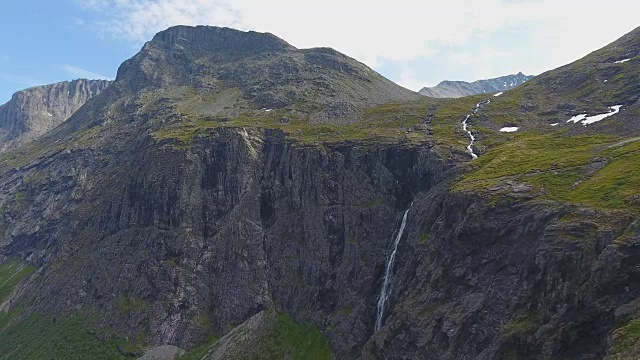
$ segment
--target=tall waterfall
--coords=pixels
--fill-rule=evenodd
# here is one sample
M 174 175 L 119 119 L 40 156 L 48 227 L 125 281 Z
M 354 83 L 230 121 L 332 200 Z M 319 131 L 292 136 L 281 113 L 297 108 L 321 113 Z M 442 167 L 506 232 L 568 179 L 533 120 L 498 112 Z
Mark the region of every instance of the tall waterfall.
M 393 249 L 387 260 L 383 284 L 378 302 L 376 316 L 375 331 L 378 331 L 382 325 L 385 311 L 388 305 L 388 301 L 392 291 L 393 271 L 393 267 L 399 242 L 401 240 L 406 224 L 408 213 L 413 204 L 413 202 L 404 213 L 400 227 L 397 232 L 393 245 Z

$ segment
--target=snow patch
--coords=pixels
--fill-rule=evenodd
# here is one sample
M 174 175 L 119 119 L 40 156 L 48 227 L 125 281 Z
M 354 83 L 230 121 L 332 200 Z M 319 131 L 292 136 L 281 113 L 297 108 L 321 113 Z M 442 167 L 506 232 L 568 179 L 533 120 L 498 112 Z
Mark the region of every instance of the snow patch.
M 495 94 L 492 96 L 497 97 L 504 94 L 504 92 L 500 92 Z
M 622 64 L 631 60 L 631 58 L 626 59 L 613 62 L 615 63 L 613 64 Z
M 511 133 L 509 132 L 515 132 L 520 128 L 516 127 L 504 127 L 498 131 L 503 132 Z
M 554 127 L 559 125 L 559 123 L 553 123 L 549 125 L 553 126 L 554 126 Z
M 51 113 L 47 112 L 47 114 L 49 117 L 53 117 L 53 115 Z
M 270 112 L 273 110 L 271 109 L 263 108 L 262 110 L 266 112 Z
M 587 114 L 581 114 L 574 116 L 566 122 L 571 122 L 576 123 L 583 120 L 587 117 Z
M 610 112 L 590 117 L 589 117 L 581 122 L 585 125 L 585 126 L 602 120 L 606 118 L 616 114 L 619 113 L 620 109 L 621 109 L 622 105 L 617 105 L 615 106 L 610 107 Z
M 615 106 L 611 106 L 609 112 L 602 114 L 592 116 L 588 117 L 587 114 L 581 114 L 574 116 L 566 122 L 571 122 L 576 123 L 580 122 L 585 126 L 602 120 L 606 118 L 614 115 L 620 112 L 622 105 L 617 105 Z

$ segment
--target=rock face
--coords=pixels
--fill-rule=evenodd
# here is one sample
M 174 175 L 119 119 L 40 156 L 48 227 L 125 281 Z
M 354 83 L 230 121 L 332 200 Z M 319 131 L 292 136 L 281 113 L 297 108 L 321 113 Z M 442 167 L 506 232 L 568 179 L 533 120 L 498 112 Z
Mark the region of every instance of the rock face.
M 418 92 L 424 96 L 436 98 L 455 98 L 486 93 L 491 93 L 500 92 L 512 89 L 521 85 L 535 76 L 526 76 L 521 72 L 514 75 L 509 75 L 492 79 L 474 81 L 470 83 L 462 81 L 443 81 L 436 86 L 429 88 L 425 87 Z
M 111 81 L 101 80 L 87 80 L 82 79 L 69 82 L 64 82 L 27 89 L 14 94 L 11 100 L 0 107 L 0 152 L 10 147 L 36 139 L 66 120 L 76 111 L 90 99 L 100 93 L 109 85 Z
M 516 195 L 494 200 L 455 191 L 452 186 L 466 168 L 429 141 L 380 142 L 360 140 L 316 143 L 292 136 L 300 132 L 323 129 L 350 129 L 372 105 L 417 97 L 342 54 L 326 49 L 297 50 L 271 35 L 205 27 L 176 27 L 159 34 L 119 70 L 117 81 L 30 148 L 17 150 L 0 162 L 0 254 L 29 262 L 37 270 L 18 286 L 3 307 L 13 312 L 14 324 L 27 314 L 49 315 L 60 322 L 72 315 L 83 317 L 105 341 L 114 336 L 151 347 L 170 345 L 191 350 L 213 334 L 222 338 L 207 351 L 209 358 L 227 358 L 271 330 L 278 312 L 320 329 L 338 359 L 508 359 L 601 359 L 613 352 L 614 330 L 640 310 L 640 240 L 636 218 L 620 212 L 604 227 L 601 214 L 579 206 L 532 200 L 533 187 L 519 186 Z M 381 329 L 375 333 L 375 315 L 388 252 L 404 212 L 413 203 L 398 247 L 389 306 Z M 274 109 L 278 123 L 289 123 L 288 132 L 268 127 L 263 117 L 250 117 Z M 246 120 L 245 125 L 229 125 L 233 116 Z M 429 125 L 430 115 L 416 120 Z M 243 348 L 250 359 L 254 349 Z

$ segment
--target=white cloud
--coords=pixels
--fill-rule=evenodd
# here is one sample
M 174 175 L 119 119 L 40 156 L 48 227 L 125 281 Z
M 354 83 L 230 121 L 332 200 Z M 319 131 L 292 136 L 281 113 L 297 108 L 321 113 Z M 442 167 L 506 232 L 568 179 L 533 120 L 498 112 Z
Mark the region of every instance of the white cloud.
M 86 8 L 106 14 L 107 18 L 97 24 L 102 31 L 137 42 L 142 42 L 151 38 L 153 34 L 170 26 L 179 24 L 190 25 L 202 24 L 234 27 L 239 29 L 271 32 L 299 47 L 331 46 L 370 64 L 385 60 L 407 60 L 429 55 L 436 51 L 435 45 L 464 43 L 474 34 L 494 31 L 522 16 L 521 4 L 500 5 L 501 0 L 485 0 L 479 1 L 455 0 L 433 3 L 399 0 L 391 4 L 368 1 L 345 1 L 341 0 L 307 1 L 275 0 L 270 1 L 240 0 L 228 1 L 220 0 L 93 0 L 83 3 Z
M 530 73 L 539 73 L 572 61 L 604 45 L 631 30 L 637 25 L 636 12 L 626 10 L 636 8 L 635 0 L 586 1 L 582 0 L 398 0 L 391 2 L 352 0 L 297 1 L 291 0 L 85 0 L 80 4 L 100 18 L 93 26 L 100 31 L 139 44 L 151 38 L 153 34 L 173 25 L 212 25 L 233 27 L 238 29 L 271 32 L 298 47 L 329 46 L 356 58 L 375 68 L 391 63 L 401 70 L 394 79 L 412 87 L 421 81 L 420 59 L 428 58 L 436 54 L 449 53 L 453 63 L 460 67 L 474 67 L 473 74 L 479 78 L 501 75 L 515 69 Z M 512 48 L 521 48 L 499 38 L 502 33 L 515 26 L 528 35 L 520 41 L 528 43 L 525 49 L 515 52 Z M 500 64 L 488 65 L 497 59 L 500 53 L 519 63 L 508 68 Z M 474 41 L 492 48 L 473 52 L 449 51 L 452 47 L 461 48 L 477 46 Z M 405 64 L 410 62 L 412 67 L 407 70 Z
M 63 65 L 61 70 L 63 70 L 75 78 L 79 78 L 95 80 L 100 79 L 112 80 L 112 78 L 108 76 L 102 75 L 76 66 L 70 65 Z
M 398 84 L 406 88 L 417 92 L 425 86 L 424 82 L 418 80 L 415 72 L 408 67 L 406 65 L 401 72 L 399 77 L 396 81 Z

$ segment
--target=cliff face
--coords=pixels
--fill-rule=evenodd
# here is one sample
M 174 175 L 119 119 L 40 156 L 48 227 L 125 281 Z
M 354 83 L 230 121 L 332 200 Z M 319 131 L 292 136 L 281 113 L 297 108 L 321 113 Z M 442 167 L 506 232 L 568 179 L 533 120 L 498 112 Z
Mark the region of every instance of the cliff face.
M 91 98 L 99 94 L 109 85 L 111 81 L 101 80 L 87 80 L 82 79 L 69 82 L 64 82 L 31 88 L 14 94 L 11 100 L 0 107 L 0 149 L 4 150 L 15 145 L 33 140 L 47 132 L 66 120 Z
M 390 146 L 363 148 L 347 144 L 329 148 L 301 147 L 286 141 L 280 133 L 233 130 L 219 130 L 187 151 L 156 145 L 149 139 L 122 139 L 123 144 L 136 144 L 135 150 L 111 144 L 111 151 L 127 151 L 116 158 L 101 150 L 79 150 L 52 158 L 44 171 L 37 169 L 5 178 L 2 188 L 20 197 L 5 200 L 6 235 L 1 245 L 5 255 L 20 256 L 42 266 L 42 274 L 31 286 L 40 290 L 27 292 L 21 300 L 37 311 L 62 315 L 79 311 L 86 316 L 98 310 L 101 327 L 116 329 L 135 339 L 145 338 L 153 344 L 172 344 L 189 348 L 199 343 L 209 332 L 223 334 L 257 313 L 275 305 L 279 311 L 290 313 L 295 319 L 331 330 L 326 333 L 340 357 L 355 358 L 373 329 L 375 309 L 388 241 L 396 229 L 399 208 L 407 207 L 413 194 L 438 182 L 445 166 L 430 155 L 429 148 Z M 122 309 L 122 303 L 140 304 L 140 309 Z M 101 165 L 94 161 L 111 158 Z
M 517 87 L 534 77 L 528 76 L 521 73 L 513 75 L 509 75 L 492 79 L 474 81 L 470 83 L 462 81 L 443 81 L 436 86 L 428 88 L 426 87 L 420 90 L 419 93 L 425 96 L 436 98 L 456 98 L 487 93 L 493 93 L 506 91 Z

